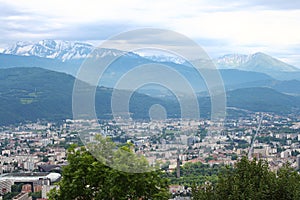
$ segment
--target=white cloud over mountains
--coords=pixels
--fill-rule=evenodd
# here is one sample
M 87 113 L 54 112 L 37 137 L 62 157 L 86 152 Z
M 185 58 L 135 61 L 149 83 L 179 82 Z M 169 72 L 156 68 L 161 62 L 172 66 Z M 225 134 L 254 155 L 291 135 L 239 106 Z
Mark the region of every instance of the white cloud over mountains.
M 104 40 L 117 33 L 138 28 L 151 27 L 164 28 L 177 31 L 195 40 L 207 50 L 212 55 L 235 52 L 246 53 L 252 53 L 262 50 L 274 56 L 280 56 L 296 65 L 300 66 L 300 56 L 296 48 L 300 43 L 300 2 L 289 0 L 284 1 L 280 0 L 266 1 L 261 0 L 245 1 L 241 2 L 232 0 L 226 1 L 217 0 L 183 1 L 176 0 L 154 1 L 139 0 L 124 1 L 120 0 L 100 1 L 85 0 L 73 1 L 67 0 L 63 1 L 53 0 L 20 0 L 16 1 L 0 0 L 0 32 L 1 36 L 0 47 L 7 43 L 22 40 L 58 39 L 75 40 Z

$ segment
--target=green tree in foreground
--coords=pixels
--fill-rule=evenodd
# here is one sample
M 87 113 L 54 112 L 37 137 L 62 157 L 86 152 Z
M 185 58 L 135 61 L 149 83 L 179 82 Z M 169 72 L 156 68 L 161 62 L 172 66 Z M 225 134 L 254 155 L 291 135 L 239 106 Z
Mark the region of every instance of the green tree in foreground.
M 262 200 L 300 200 L 300 176 L 298 173 L 288 166 L 284 166 L 276 173 L 269 170 L 267 163 L 261 160 L 257 161 L 256 159 L 250 161 L 244 156 L 236 165 L 234 169 L 228 169 L 224 171 L 224 173 L 219 175 L 219 179 L 215 185 L 207 184 L 193 188 L 193 194 L 194 200 L 239 200 L 243 199 Z
M 161 178 L 161 172 L 157 171 L 152 171 L 141 173 L 129 173 L 111 168 L 99 161 L 88 151 L 84 147 L 78 148 L 72 147 L 68 149 L 67 161 L 68 159 L 68 165 L 63 168 L 62 179 L 58 184 L 60 189 L 50 191 L 49 196 L 49 200 L 72 200 L 76 199 L 81 200 L 106 200 L 113 199 L 111 200 L 158 199 L 168 199 L 169 196 L 167 180 Z M 126 151 L 126 156 L 130 155 L 132 161 L 143 158 L 136 157 L 134 153 L 127 146 L 120 148 L 123 150 L 116 150 L 113 154 L 119 156 L 116 162 L 119 162 L 123 159 L 122 152 Z M 103 138 L 97 138 L 100 142 L 99 146 L 103 142 Z M 138 163 L 145 163 L 142 161 Z

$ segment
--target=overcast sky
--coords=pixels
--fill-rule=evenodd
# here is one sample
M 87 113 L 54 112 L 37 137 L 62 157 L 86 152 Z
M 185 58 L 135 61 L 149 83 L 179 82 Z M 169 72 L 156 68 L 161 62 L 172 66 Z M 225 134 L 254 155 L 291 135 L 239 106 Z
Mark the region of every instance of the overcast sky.
M 4 48 L 8 45 L 18 41 L 51 39 L 94 41 L 95 44 L 121 32 L 146 27 L 169 29 L 183 34 L 194 40 L 206 50 L 211 57 L 217 56 L 229 53 L 243 53 L 247 54 L 261 51 L 276 57 L 282 60 L 300 67 L 300 1 L 294 0 L 250 0 L 246 1 L 220 0 L 146 0 L 130 0 L 126 1 L 109 0 L 105 1 L 79 0 L 19 0 L 15 1 L 0 0 L 0 48 Z

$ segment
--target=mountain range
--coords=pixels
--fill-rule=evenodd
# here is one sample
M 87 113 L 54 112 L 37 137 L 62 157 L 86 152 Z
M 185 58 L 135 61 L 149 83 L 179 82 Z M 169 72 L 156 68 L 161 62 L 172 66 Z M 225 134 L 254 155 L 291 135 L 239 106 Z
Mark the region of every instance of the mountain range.
M 91 52 L 95 48 L 91 45 L 86 43 L 76 42 L 65 41 L 51 40 L 43 40 L 38 42 L 24 42 L 20 41 L 8 48 L 4 49 L 2 53 L 7 54 L 25 56 L 35 56 L 45 58 L 60 59 L 58 60 L 65 61 L 75 59 L 83 59 L 87 57 Z
M 277 71 L 281 71 L 292 72 L 299 71 L 299 68 L 296 67 L 283 62 L 266 54 L 260 52 L 249 55 L 239 54 L 228 54 L 223 56 L 216 59 L 215 60 L 216 63 L 219 68 L 232 69 L 236 68 L 241 70 L 252 71 L 262 72 Z
M 44 40 L 39 42 L 19 42 L 0 53 L 0 83 L 1 87 L 0 108 L 0 124 L 7 124 L 29 120 L 44 119 L 58 120 L 72 117 L 71 100 L 73 85 L 78 70 L 88 54 L 94 50 L 98 57 L 105 57 L 119 58 L 113 62 L 105 72 L 100 80 L 96 95 L 97 103 L 96 108 L 98 115 L 102 118 L 111 117 L 110 102 L 113 89 L 118 80 L 137 66 L 157 64 L 167 66 L 182 75 L 190 84 L 197 94 L 203 117 L 208 117 L 210 112 L 210 100 L 205 79 L 195 69 L 178 58 L 166 55 L 151 56 L 134 52 L 125 52 L 114 49 L 97 49 L 88 43 L 50 40 Z M 252 55 L 229 54 L 213 60 L 218 67 L 219 71 L 211 71 L 204 68 L 202 72 L 209 74 L 213 72 L 221 75 L 227 95 L 228 106 L 247 110 L 251 112 L 259 111 L 281 113 L 298 113 L 300 105 L 300 70 L 295 67 L 263 53 L 256 53 Z M 187 95 L 185 89 L 181 88 L 179 84 L 175 91 L 169 91 L 165 88 L 155 86 L 143 87 L 134 92 L 131 107 L 132 116 L 137 119 L 148 117 L 149 109 L 155 103 L 164 105 L 168 110 L 168 117 L 180 116 L 179 105 L 174 93 L 178 95 Z M 145 72 L 138 75 L 138 80 L 146 80 L 149 75 L 160 76 L 161 71 L 153 72 Z M 179 82 L 171 76 L 166 78 L 172 82 Z M 119 94 L 128 92 L 124 90 Z
M 54 121 L 72 118 L 72 95 L 75 78 L 73 76 L 63 73 L 48 70 L 40 68 L 18 68 L 0 69 L 0 106 L 0 124 L 9 124 L 30 121 L 36 121 L 37 119 Z M 154 98 L 143 94 L 133 93 L 131 100 L 130 109 L 133 118 L 138 119 L 147 118 L 150 107 L 155 104 L 159 104 L 162 105 L 169 110 L 169 117 L 173 117 L 179 112 L 177 104 L 173 102 L 167 102 L 161 99 Z M 97 87 L 95 99 L 96 99 L 96 112 L 100 119 L 104 119 L 111 118 L 111 99 L 113 88 Z M 129 91 L 115 91 L 117 95 L 124 96 Z M 92 87 L 86 84 L 85 90 L 92 89 Z
M 18 42 L 3 50 L 0 59 L 0 67 L 5 67 L 14 66 L 19 67 L 26 66 L 33 67 L 35 66 L 68 73 L 75 76 L 81 64 L 94 49 L 99 55 L 99 57 L 112 56 L 117 57 L 121 55 L 123 60 L 115 64 L 116 65 L 122 64 L 122 69 L 128 69 L 130 68 L 129 64 L 136 63 L 146 64 L 149 63 L 161 63 L 174 66 L 178 69 L 178 66 L 187 65 L 187 64 L 182 58 L 165 54 L 148 54 L 144 52 L 124 52 L 114 49 L 99 49 L 88 43 L 72 41 L 50 40 L 43 40 L 36 42 Z M 290 80 L 295 79 L 300 80 L 300 69 L 289 64 L 283 62 L 264 53 L 259 52 L 250 55 L 236 54 L 229 54 L 213 59 L 218 69 L 234 69 L 243 71 L 247 71 L 263 73 L 279 80 Z M 6 57 L 2 55 L 9 55 L 22 56 L 22 58 L 12 57 Z M 25 57 L 31 57 L 31 59 L 26 59 L 26 63 L 21 61 Z M 43 60 L 39 58 L 46 58 L 50 60 Z M 15 59 L 22 63 L 15 63 Z M 127 58 L 131 58 L 130 62 Z
M 72 41 L 50 40 L 43 40 L 36 42 L 25 42 L 21 41 L 14 44 L 0 52 L 6 54 L 24 56 L 35 56 L 45 58 L 57 59 L 64 62 L 67 61 L 81 59 L 85 59 L 96 47 L 88 43 Z M 299 68 L 283 62 L 264 53 L 259 52 L 250 55 L 238 54 L 227 54 L 218 58 L 213 59 L 214 63 L 216 64 L 219 69 L 234 69 L 259 72 L 266 73 L 277 71 L 286 72 L 299 72 L 300 70 Z M 136 53 L 131 52 L 131 54 L 136 54 L 136 57 L 141 57 L 157 62 L 166 62 L 180 64 L 184 64 L 184 60 L 180 57 L 161 54 L 160 55 L 143 53 L 136 52 Z M 120 54 L 120 51 L 113 49 L 105 49 L 101 52 L 104 57 L 107 54 L 117 56 Z
M 56 72 L 40 68 L 18 68 L 0 69 L 0 106 L 0 125 L 18 123 L 28 121 L 36 121 L 36 119 L 57 121 L 72 117 L 72 98 L 73 86 L 75 79 L 74 77 L 65 73 Z M 227 102 L 229 107 L 246 110 L 250 112 L 271 112 L 279 114 L 299 113 L 300 109 L 300 97 L 281 93 L 270 88 L 260 87 L 254 87 L 252 88 L 241 88 L 227 92 Z M 168 117 L 172 118 L 180 116 L 180 106 L 178 102 L 171 99 L 158 98 L 134 92 L 131 98 L 129 108 L 134 119 L 149 119 L 149 110 L 152 105 L 159 104 L 166 108 Z M 98 87 L 95 96 L 97 116 L 101 119 L 111 118 L 111 100 L 113 89 L 102 87 Z M 210 111 L 210 97 L 198 97 L 199 104 L 201 113 L 201 117 L 209 117 Z M 116 91 L 118 96 L 121 98 L 129 91 L 121 91 Z
M 259 72 L 234 69 L 220 69 L 218 72 L 222 77 L 226 90 L 239 89 L 237 88 L 260 87 L 269 87 L 284 93 L 296 95 L 300 95 L 299 88 L 300 74 L 297 72 L 281 72 L 274 70 L 275 73 L 283 74 L 281 79 L 274 78 L 274 76 Z M 73 59 L 64 62 L 58 59 L 45 58 L 34 56 L 20 56 L 8 54 L 0 54 L 0 68 L 25 67 L 40 67 L 54 71 L 63 72 L 75 76 L 82 63 L 83 59 Z M 122 76 L 131 70 L 137 65 L 150 64 L 152 63 L 157 64 L 161 64 L 161 63 L 144 58 L 132 53 L 130 54 L 126 54 L 114 62 L 104 74 L 99 84 L 103 86 L 112 88 Z M 163 62 L 162 64 L 166 65 L 174 69 L 184 76 L 192 85 L 196 92 L 203 92 L 207 91 L 205 80 L 197 72 L 194 68 L 171 62 Z M 112 56 L 117 57 L 125 52 L 109 49 L 99 49 L 99 56 Z M 161 96 L 160 92 L 154 92 L 152 88 L 145 90 L 140 90 L 146 94 L 157 94 L 154 96 Z M 138 75 L 140 79 L 147 79 L 148 73 Z M 184 89 L 179 86 L 177 89 L 179 93 L 185 93 Z M 286 78 L 283 79 L 284 74 Z M 168 78 L 172 81 L 171 77 Z
M 233 68 L 241 70 L 259 72 L 267 74 L 273 77 L 274 78 L 282 80 L 299 79 L 300 75 L 300 73 L 299 68 L 283 62 L 266 54 L 260 52 L 250 55 L 239 55 L 237 54 L 227 55 L 217 59 L 218 67 L 221 68 Z

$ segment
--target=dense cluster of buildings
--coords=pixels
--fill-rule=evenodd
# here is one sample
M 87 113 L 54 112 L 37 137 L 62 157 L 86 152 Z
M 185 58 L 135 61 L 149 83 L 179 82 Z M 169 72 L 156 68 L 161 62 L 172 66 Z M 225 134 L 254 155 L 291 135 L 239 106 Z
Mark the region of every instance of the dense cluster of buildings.
M 0 196 L 13 191 L 11 189 L 13 185 L 22 185 L 22 189 L 19 195 L 14 198 L 17 199 L 31 199 L 30 193 L 40 192 L 42 197 L 46 198 L 47 192 L 53 187 L 53 183 L 59 181 L 61 176 L 60 173 L 62 166 L 66 165 L 66 145 L 74 142 L 76 140 L 70 138 L 75 136 L 66 132 L 66 126 L 56 126 L 50 123 L 39 123 L 41 122 L 13 126 L 1 127 L 0 136 L 0 145 L 1 149 L 0 154 Z
M 119 143 L 130 142 L 134 145 L 136 153 L 146 156 L 150 164 L 161 163 L 167 163 L 170 171 L 176 169 L 178 157 L 182 164 L 189 162 L 200 162 L 212 165 L 222 163 L 232 165 L 242 156 L 254 157 L 267 160 L 272 170 L 276 170 L 281 167 L 286 163 L 291 163 L 293 167 L 300 168 L 300 158 L 296 159 L 300 152 L 300 119 L 296 116 L 282 116 L 263 113 L 253 113 L 237 119 L 228 119 L 224 122 L 218 122 L 207 120 L 186 120 L 170 119 L 162 121 L 139 121 L 121 120 L 107 121 L 99 124 L 95 121 L 85 122 L 73 122 L 78 130 L 84 130 L 82 134 L 85 143 L 92 142 L 97 129 L 101 130 L 101 134 L 107 136 L 111 137 L 114 142 Z
M 296 117 L 286 117 L 268 114 L 254 113 L 253 114 L 235 119 L 228 119 L 222 122 L 215 122 L 208 120 L 188 120 L 170 119 L 162 121 L 137 121 L 120 119 L 103 121 L 89 120 L 66 120 L 63 124 L 58 124 L 42 122 L 0 127 L 0 179 L 0 195 L 10 192 L 13 184 L 23 183 L 23 188 L 19 199 L 31 198 L 26 193 L 33 192 L 42 192 L 42 198 L 46 198 L 46 194 L 56 181 L 60 180 L 60 173 L 62 166 L 67 165 L 66 156 L 66 148 L 71 144 L 76 143 L 80 145 L 94 142 L 95 135 L 99 134 L 111 138 L 114 143 L 131 143 L 135 153 L 143 155 L 147 158 L 150 164 L 160 163 L 165 169 L 170 171 L 177 170 L 177 176 L 181 176 L 177 166 L 189 162 L 200 162 L 212 165 L 221 163 L 234 164 L 241 156 L 256 157 L 267 160 L 272 170 L 276 170 L 288 161 L 294 168 L 300 168 L 300 130 L 300 119 Z

